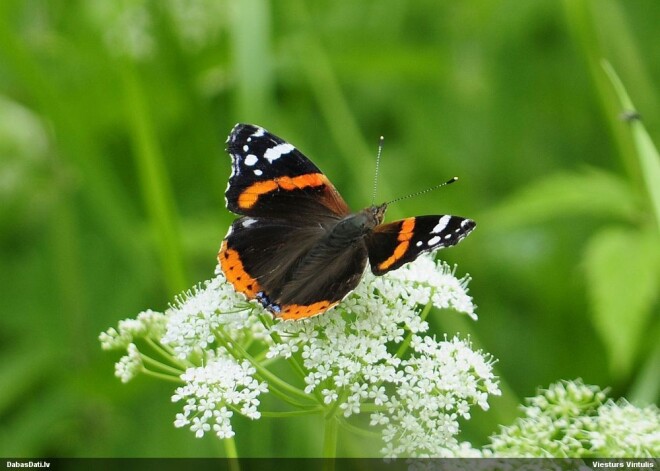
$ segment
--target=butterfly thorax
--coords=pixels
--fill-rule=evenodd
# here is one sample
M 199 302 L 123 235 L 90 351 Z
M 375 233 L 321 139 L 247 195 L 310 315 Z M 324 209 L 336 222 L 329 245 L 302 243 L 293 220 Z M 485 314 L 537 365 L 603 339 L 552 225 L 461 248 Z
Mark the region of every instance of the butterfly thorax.
M 359 241 L 372 232 L 375 227 L 382 223 L 386 208 L 386 204 L 380 206 L 371 206 L 359 212 L 348 215 L 337 223 L 326 235 L 321 242 L 331 247 L 341 248 L 349 246 Z

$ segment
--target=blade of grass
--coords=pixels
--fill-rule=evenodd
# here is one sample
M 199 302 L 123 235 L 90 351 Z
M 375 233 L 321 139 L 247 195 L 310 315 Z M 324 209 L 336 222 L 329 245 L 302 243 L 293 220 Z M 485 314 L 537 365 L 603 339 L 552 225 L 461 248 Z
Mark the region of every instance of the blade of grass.
M 564 5 L 569 27 L 577 43 L 581 48 L 587 63 L 588 69 L 596 90 L 604 116 L 618 150 L 619 155 L 628 174 L 634 182 L 641 182 L 641 176 L 636 162 L 632 140 L 617 118 L 620 110 L 616 101 L 616 97 L 607 80 L 603 75 L 600 63 L 601 58 L 605 56 L 594 21 L 593 6 L 591 0 L 564 0 Z
M 327 54 L 314 32 L 310 15 L 304 2 L 300 0 L 290 0 L 291 10 L 297 12 L 299 17 L 302 21 L 302 32 L 294 46 L 298 49 L 298 57 L 302 58 L 300 65 L 314 94 L 330 132 L 351 174 L 357 188 L 362 192 L 365 201 L 371 201 L 371 186 L 364 184 L 366 175 L 373 175 L 375 170 L 375 161 L 377 141 L 378 136 L 373 136 L 373 146 L 369 146 L 361 133 L 357 122 Z M 385 181 L 378 182 L 379 194 L 393 194 Z M 373 160 L 367 157 L 373 156 Z
M 188 286 L 184 269 L 178 223 L 164 160 L 151 119 L 139 76 L 131 64 L 123 62 L 122 75 L 126 96 L 126 109 L 135 152 L 135 158 L 140 179 L 141 189 L 154 235 L 158 245 L 159 256 L 169 291 L 173 295 L 183 291 Z
M 637 157 L 650 202 L 659 230 L 660 230 L 660 156 L 644 125 L 640 119 L 631 119 L 629 121 Z M 601 64 L 617 95 L 623 111 L 628 112 L 636 113 L 636 109 L 629 96 L 623 84 L 614 69 L 609 62 L 603 60 Z

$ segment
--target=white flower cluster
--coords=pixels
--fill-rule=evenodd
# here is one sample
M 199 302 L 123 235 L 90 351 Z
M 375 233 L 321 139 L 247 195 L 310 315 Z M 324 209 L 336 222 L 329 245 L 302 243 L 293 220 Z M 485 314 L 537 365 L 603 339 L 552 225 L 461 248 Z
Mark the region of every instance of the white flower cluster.
M 255 305 L 249 303 L 227 283 L 222 273 L 218 272 L 217 277 L 176 298 L 176 304 L 163 313 L 150 310 L 140 313 L 136 319 L 120 320 L 117 329 L 111 328 L 99 335 L 103 349 L 126 349 L 128 353 L 115 364 L 115 375 L 126 383 L 145 369 L 144 357 L 134 342 L 144 339 L 153 340 L 159 347 L 158 354 L 171 355 L 172 365 L 190 365 L 178 378 L 186 384 L 177 389 L 172 400 L 186 400 L 182 413 L 178 414 L 175 423 L 177 427 L 189 426 L 196 436 L 201 436 L 212 427 L 218 437 L 226 438 L 234 435 L 229 420 L 235 410 L 248 417 L 255 419 L 260 417 L 257 407 L 259 403 L 258 396 L 267 389 L 266 385 L 253 378 L 254 370 L 247 361 L 237 361 L 229 356 L 225 350 L 216 344 L 216 333 L 221 330 L 234 342 L 256 339 L 266 342 L 269 338 L 265 329 L 254 313 Z M 175 369 L 159 363 L 157 369 L 171 374 Z M 200 367 L 192 366 L 201 361 L 205 365 Z
M 606 400 L 606 394 L 596 386 L 584 385 L 581 380 L 555 383 L 535 397 L 527 399 L 527 405 L 522 407 L 524 415 L 511 426 L 502 428 L 500 433 L 491 437 L 487 455 L 502 457 L 569 457 L 574 458 L 597 457 L 601 458 L 642 457 L 660 456 L 660 411 L 656 405 L 638 408 L 623 400 L 616 402 Z
M 201 437 L 212 428 L 215 434 L 220 438 L 228 438 L 234 435 L 230 420 L 233 414 L 231 409 L 235 409 L 243 415 L 252 419 L 260 419 L 260 412 L 256 409 L 260 402 L 258 398 L 261 393 L 267 392 L 268 388 L 266 383 L 257 381 L 254 377 L 256 371 L 247 360 L 237 363 L 234 359 L 226 357 L 219 357 L 210 361 L 204 366 L 187 369 L 181 378 L 186 384 L 176 389 L 172 398 L 172 402 L 185 401 L 183 412 L 176 415 L 175 426 L 180 427 L 189 426 L 197 437 Z
M 456 338 L 439 341 L 425 334 L 429 327 L 424 317 L 432 306 L 454 309 L 475 319 L 474 306 L 466 288 L 468 278 L 458 280 L 446 264 L 437 264 L 429 255 L 379 278 L 367 273 L 357 289 L 335 308 L 317 317 L 292 322 L 264 322 L 262 307 L 236 293 L 218 268 L 215 278 L 177 298 L 175 304 L 163 314 L 150 311 L 140 314 L 136 320 L 126 320 L 101 335 L 103 348 L 125 348 L 129 353 L 116 364 L 116 374 L 125 382 L 140 372 L 169 377 L 185 383 L 176 390 L 172 399 L 184 403 L 182 413 L 177 414 L 175 426 L 189 428 L 199 437 L 212 430 L 220 439 L 233 436 L 230 419 L 235 412 L 256 420 L 259 416 L 260 395 L 269 389 L 263 379 L 276 382 L 280 394 L 287 389 L 286 382 L 265 370 L 266 364 L 278 358 L 291 360 L 302 369 L 305 385 L 303 392 L 290 385 L 290 390 L 323 407 L 325 413 L 337 413 L 346 419 L 363 412 L 371 413 L 371 425 L 382 429 L 386 456 L 474 456 L 477 452 L 467 444 L 458 442 L 459 419 L 469 419 L 472 405 L 488 409 L 487 396 L 500 394 L 490 358 L 472 350 L 469 343 Z M 167 361 L 153 360 L 139 351 L 134 341 L 149 338 L 148 345 Z M 246 354 L 250 345 L 255 357 Z
M 401 365 L 404 375 L 396 387 L 396 393 L 384 403 L 388 414 L 372 414 L 372 424 L 385 424 L 383 435 L 386 445 L 383 451 L 386 457 L 408 456 L 431 457 L 478 456 L 478 451 L 472 450 L 469 443 L 459 443 L 456 437 L 459 431 L 459 418 L 470 420 L 470 406 L 477 405 L 486 411 L 489 407 L 487 400 L 489 395 L 499 395 L 500 391 L 492 372 L 492 362 L 481 353 L 473 351 L 469 343 L 456 338 L 439 342 L 432 338 L 415 336 L 411 346 L 415 354 Z
M 175 305 L 166 311 L 168 321 L 166 330 L 160 341 L 163 345 L 170 346 L 178 359 L 183 360 L 189 358 L 193 353 L 202 355 L 215 343 L 217 330 L 221 327 L 230 339 L 237 342 L 244 340 L 246 336 L 266 340 L 267 336 L 265 329 L 254 314 L 255 304 L 246 302 L 245 298 L 240 294 L 236 293 L 233 288 L 226 280 L 221 271 L 217 268 L 216 277 L 195 288 L 181 296 L 177 297 Z
M 381 410 L 371 415 L 371 425 L 383 426 L 384 452 L 387 456 L 452 456 L 469 454 L 455 438 L 459 431 L 458 417 L 469 418 L 469 407 L 475 404 L 487 410 L 487 395 L 500 393 L 492 371 L 492 361 L 479 352 L 474 352 L 468 343 L 457 339 L 438 341 L 422 334 L 428 330 L 428 325 L 420 316 L 421 307 L 430 303 L 440 308 L 452 308 L 475 318 L 474 307 L 466 290 L 467 279 L 457 280 L 447 265 L 438 265 L 427 255 L 381 278 L 368 274 L 358 288 L 338 307 L 325 314 L 305 321 L 277 323 L 273 328 L 283 340 L 271 346 L 268 357 L 288 357 L 300 351 L 307 372 L 305 393 L 320 392 L 324 403 L 329 405 L 339 400 L 339 407 L 345 417 L 360 413 L 363 404 L 368 402 Z M 399 349 L 408 331 L 411 353 L 405 356 Z
M 167 322 L 167 317 L 162 313 L 150 310 L 139 313 L 136 319 L 127 319 L 119 321 L 117 329 L 111 328 L 99 335 L 99 339 L 104 350 L 127 349 L 135 340 L 147 337 L 158 341 L 163 335 L 165 331 Z
M 609 400 L 597 409 L 597 415 L 588 422 L 588 437 L 591 455 L 596 456 L 633 457 L 660 457 L 660 411 L 656 405 L 652 405 L 642 408 L 637 407 L 629 403 L 623 398 L 616 402 Z
M 165 315 L 151 310 L 147 310 L 139 314 L 136 319 L 126 319 L 119 322 L 117 329 L 111 328 L 99 335 L 99 339 L 104 350 L 111 350 L 120 349 L 128 351 L 115 365 L 115 374 L 124 384 L 143 371 L 143 363 L 141 354 L 134 342 L 143 339 L 150 339 L 158 341 L 164 333 L 167 319 Z
M 119 378 L 123 383 L 127 383 L 141 372 L 143 367 L 142 359 L 136 344 L 130 343 L 127 347 L 127 355 L 123 356 L 115 365 L 115 376 Z

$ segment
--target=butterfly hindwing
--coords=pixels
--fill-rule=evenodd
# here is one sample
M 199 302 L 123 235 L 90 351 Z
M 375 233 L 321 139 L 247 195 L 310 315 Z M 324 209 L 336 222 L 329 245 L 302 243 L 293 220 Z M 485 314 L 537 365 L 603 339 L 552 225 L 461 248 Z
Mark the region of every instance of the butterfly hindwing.
M 422 253 L 454 245 L 468 235 L 477 226 L 472 220 L 456 216 L 443 215 L 441 216 L 423 216 L 413 217 L 377 226 L 367 240 L 371 269 L 374 274 L 381 275 L 414 260 Z
M 314 224 L 298 225 L 284 219 L 241 217 L 233 223 L 218 255 L 218 260 L 227 279 L 237 291 L 243 293 L 249 299 L 256 299 L 280 318 L 293 319 L 308 317 L 323 312 L 338 302 L 357 285 L 363 273 L 367 258 L 366 246 L 360 245 L 330 254 L 320 241 L 326 232 L 322 227 Z
M 292 145 L 260 127 L 246 124 L 237 124 L 231 132 L 227 140 L 227 149 L 232 159 L 232 170 L 225 196 L 228 209 L 235 213 L 248 216 L 303 218 L 310 216 L 329 214 L 343 216 L 350 212 L 345 202 L 325 175 L 306 157 Z

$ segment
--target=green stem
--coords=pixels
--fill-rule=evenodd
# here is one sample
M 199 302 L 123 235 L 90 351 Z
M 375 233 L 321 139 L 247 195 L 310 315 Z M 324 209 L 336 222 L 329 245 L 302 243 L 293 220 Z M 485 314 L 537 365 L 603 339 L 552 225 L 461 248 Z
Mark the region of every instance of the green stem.
M 294 407 L 307 409 L 307 408 L 315 406 L 315 404 L 309 402 L 309 398 L 304 402 L 299 401 L 293 398 L 285 392 L 281 390 L 275 385 L 273 383 L 269 383 L 269 392 L 283 401 L 290 405 Z
M 142 371 L 145 375 L 150 376 L 157 379 L 175 383 L 178 384 L 186 384 L 178 377 L 174 377 L 170 375 L 153 371 L 143 368 Z
M 362 403 L 360 406 L 361 411 L 364 412 L 379 412 L 387 410 L 387 407 L 383 405 L 377 405 L 373 403 Z
M 164 346 L 158 342 L 150 338 L 146 337 L 145 340 L 148 345 L 158 354 L 169 361 L 175 364 L 180 370 L 184 370 L 194 365 L 189 362 L 180 360 L 175 356 L 173 351 L 167 347 Z
M 143 362 L 144 363 L 159 369 L 163 370 L 172 374 L 178 377 L 183 373 L 183 370 L 178 369 L 170 366 L 154 359 L 144 354 L 139 354 Z
M 636 150 L 637 158 L 652 210 L 655 217 L 658 229 L 660 226 L 660 155 L 650 137 L 644 126 L 639 119 L 634 119 L 630 121 L 632 137 Z M 603 60 L 601 64 L 615 91 L 622 107 L 626 111 L 635 112 L 635 108 L 624 86 L 616 72 L 609 62 Z
M 173 294 L 183 291 L 187 285 L 181 249 L 181 239 L 178 231 L 176 213 L 174 209 L 173 198 L 162 153 L 158 142 L 142 85 L 136 72 L 127 62 L 121 70 L 126 96 L 127 117 L 130 125 L 137 168 L 140 179 L 140 185 L 149 217 L 152 230 L 157 240 L 160 259 L 169 290 Z
M 342 428 L 356 435 L 364 437 L 371 439 L 379 438 L 381 437 L 381 433 L 369 430 L 363 429 L 347 422 L 346 420 L 342 420 L 340 424 Z
M 240 471 L 240 467 L 238 459 L 238 454 L 235 439 L 232 437 L 223 440 L 224 449 L 226 457 L 229 458 L 229 467 L 230 471 Z
M 260 411 L 262 417 L 273 418 L 284 418 L 300 416 L 317 414 L 323 411 L 323 409 L 319 407 L 315 407 L 317 408 L 292 411 L 284 411 L 280 412 L 270 411 Z
M 341 404 L 345 402 L 348 395 L 346 388 L 342 388 L 338 393 L 338 398 L 333 404 L 331 408 L 326 412 L 325 417 L 328 418 L 335 416 Z
M 334 415 L 331 416 L 326 418 L 324 422 L 324 428 L 323 451 L 322 455 L 325 459 L 323 467 L 325 471 L 334 471 L 334 459 L 336 456 L 336 451 L 338 431 L 338 421 Z

